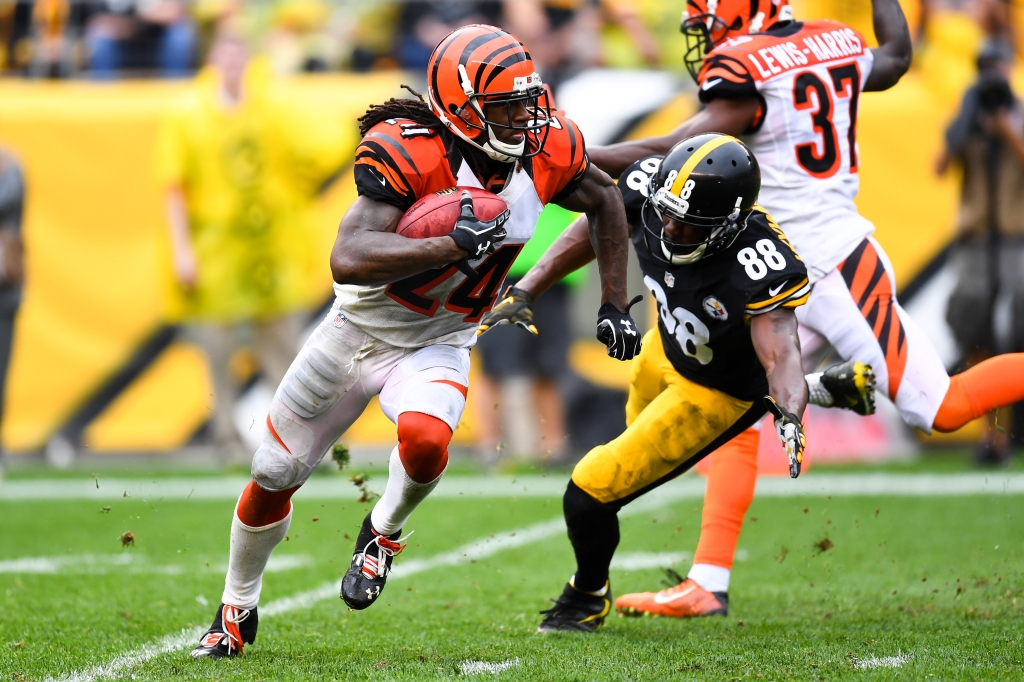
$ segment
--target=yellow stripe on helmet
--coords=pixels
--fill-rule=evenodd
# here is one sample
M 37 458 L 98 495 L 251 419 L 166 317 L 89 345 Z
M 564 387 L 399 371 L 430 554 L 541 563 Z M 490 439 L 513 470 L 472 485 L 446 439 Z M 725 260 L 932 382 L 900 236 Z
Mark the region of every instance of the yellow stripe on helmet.
M 681 195 L 682 189 L 690 175 L 697 165 L 713 151 L 726 143 L 739 140 L 731 136 L 722 134 L 718 136 L 699 147 L 695 151 L 684 164 L 680 170 L 672 186 L 671 193 L 677 196 Z

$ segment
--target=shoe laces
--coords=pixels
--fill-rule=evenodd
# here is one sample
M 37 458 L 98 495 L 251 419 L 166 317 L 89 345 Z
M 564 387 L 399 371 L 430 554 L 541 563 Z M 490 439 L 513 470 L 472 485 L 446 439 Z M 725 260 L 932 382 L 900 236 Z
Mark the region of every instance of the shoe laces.
M 228 638 L 228 650 L 229 656 L 234 648 L 239 652 L 243 651 L 244 645 L 239 628 L 239 624 L 248 618 L 251 611 L 247 609 L 243 610 L 226 604 L 223 608 L 222 619 L 224 631 Z
M 591 596 L 582 591 L 577 591 L 578 594 L 571 593 L 567 594 L 564 592 L 556 599 L 549 599 L 554 604 L 551 608 L 538 612 L 541 614 L 545 614 L 552 618 L 568 614 L 574 610 L 582 613 L 585 611 L 581 606 L 577 598 L 579 594 Z M 603 599 L 604 597 L 598 597 Z
M 662 580 L 662 583 L 669 589 L 677 587 L 687 580 L 672 568 L 664 568 L 663 570 L 668 580 Z
M 363 575 L 370 579 L 386 576 L 389 571 L 387 557 L 393 557 L 401 553 L 407 545 L 401 543 L 409 538 L 415 531 L 413 531 L 397 540 L 392 540 L 382 535 L 375 534 L 373 539 L 366 545 L 360 555 L 359 561 Z M 377 548 L 376 556 L 369 553 L 373 547 Z

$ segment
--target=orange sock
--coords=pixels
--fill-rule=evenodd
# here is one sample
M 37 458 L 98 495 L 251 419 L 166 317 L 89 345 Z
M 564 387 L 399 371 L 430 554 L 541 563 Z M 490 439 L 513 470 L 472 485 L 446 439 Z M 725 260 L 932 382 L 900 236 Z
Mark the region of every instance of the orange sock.
M 744 517 L 753 499 L 757 474 L 757 456 L 760 432 L 751 428 L 745 431 L 713 453 L 707 484 L 703 508 L 701 533 L 693 564 L 708 564 L 731 569 Z
M 237 512 L 239 520 L 247 526 L 257 528 L 272 524 L 285 518 L 291 509 L 290 497 L 298 490 L 299 486 L 282 491 L 272 492 L 261 488 L 255 481 L 251 481 L 245 489 L 238 503 Z
M 995 356 L 980 363 L 959 374 L 951 377 L 951 383 L 933 423 L 934 429 L 941 432 L 955 431 L 992 410 L 1024 400 L 1024 353 L 1014 353 Z

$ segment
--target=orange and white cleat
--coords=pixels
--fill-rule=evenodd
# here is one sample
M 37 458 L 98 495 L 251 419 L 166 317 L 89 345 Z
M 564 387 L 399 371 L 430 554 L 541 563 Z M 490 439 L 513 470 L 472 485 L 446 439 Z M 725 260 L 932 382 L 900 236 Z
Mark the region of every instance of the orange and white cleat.
M 668 571 L 670 576 L 680 580 L 678 584 L 658 592 L 643 592 L 623 595 L 616 600 L 615 605 L 620 616 L 635 617 L 650 615 L 681 618 L 711 616 L 718 615 L 727 616 L 728 592 L 709 592 L 690 579 L 684 579 L 673 571 Z

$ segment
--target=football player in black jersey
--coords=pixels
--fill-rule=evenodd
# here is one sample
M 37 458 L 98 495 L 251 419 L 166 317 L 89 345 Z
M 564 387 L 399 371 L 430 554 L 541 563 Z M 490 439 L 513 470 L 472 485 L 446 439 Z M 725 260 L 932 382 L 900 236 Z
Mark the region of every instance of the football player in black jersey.
M 756 160 L 738 139 L 722 134 L 703 134 L 681 141 L 664 157 L 645 158 L 629 167 L 619 181 L 644 279 L 657 300 L 660 314 L 658 329 L 649 332 L 634 363 L 626 412 L 627 430 L 616 439 L 591 450 L 576 466 L 564 497 L 564 513 L 578 569 L 540 625 L 539 631 L 594 630 L 611 610 L 612 597 L 608 580 L 609 566 L 619 539 L 617 512 L 624 505 L 694 466 L 698 461 L 758 421 L 771 408 L 777 431 L 791 460 L 791 475 L 798 476 L 805 442 L 800 419 L 808 400 L 793 309 L 805 301 L 810 290 L 805 266 L 771 217 L 756 205 L 761 176 Z M 534 297 L 560 278 L 595 257 L 582 218 L 569 228 L 517 286 Z

